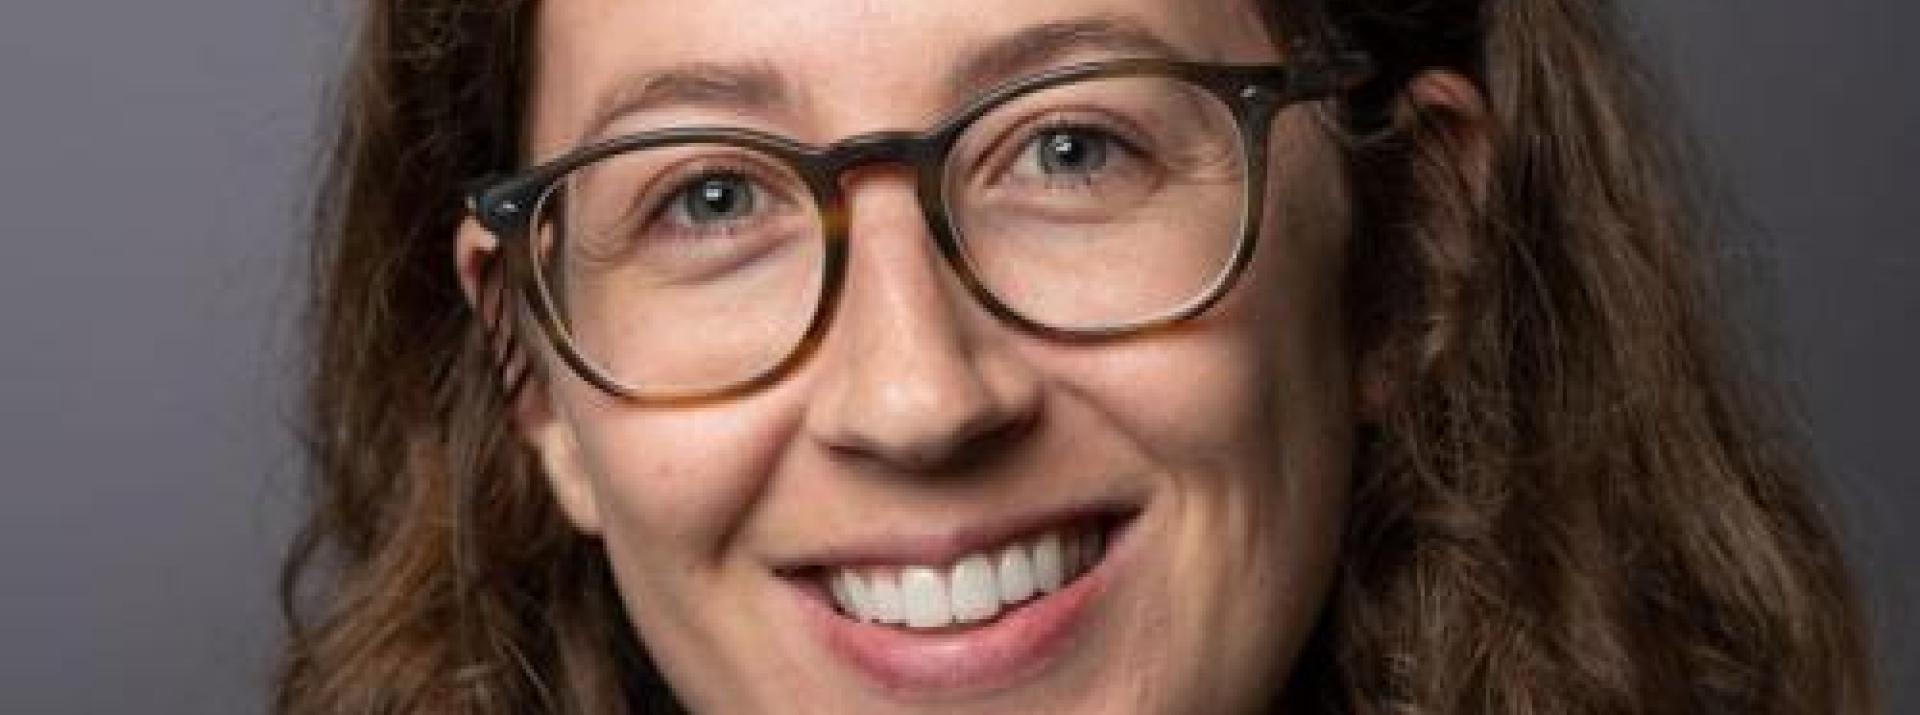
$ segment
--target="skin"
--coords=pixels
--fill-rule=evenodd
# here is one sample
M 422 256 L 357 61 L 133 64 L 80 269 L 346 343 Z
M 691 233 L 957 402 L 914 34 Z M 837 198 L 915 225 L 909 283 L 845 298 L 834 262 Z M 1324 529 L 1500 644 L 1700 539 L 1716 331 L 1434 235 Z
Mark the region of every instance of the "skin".
M 609 398 L 554 361 L 515 407 L 520 430 L 541 456 L 558 502 L 578 528 L 602 537 L 637 631 L 682 700 L 700 712 L 892 712 L 1227 712 L 1259 709 L 1271 701 L 1318 616 L 1337 555 L 1348 486 L 1357 383 L 1342 326 L 1341 286 L 1347 225 L 1336 150 L 1309 106 L 1284 112 L 1272 136 L 1267 219 L 1255 263 L 1222 303 L 1179 329 L 1116 342 L 1071 345 L 1022 331 L 989 315 L 965 292 L 932 244 L 904 169 L 864 168 L 847 176 L 852 267 L 830 331 L 815 353 L 779 383 L 741 397 L 692 407 L 644 408 Z M 871 130 L 924 129 L 982 88 L 956 88 L 944 78 L 967 51 L 1034 24 L 1094 16 L 1120 19 L 1160 37 L 1189 59 L 1242 62 L 1281 60 L 1250 5 L 1222 0 L 982 0 L 904 3 L 845 0 L 712 0 L 700 4 L 573 0 L 541 7 L 530 128 L 533 159 L 551 158 L 593 137 L 663 124 L 720 123 L 760 127 L 819 144 Z M 847 540 L 948 533 L 1017 513 L 1098 497 L 1139 504 L 1125 567 L 1094 602 L 1066 654 L 1004 689 L 932 694 L 889 691 L 837 659 L 792 614 L 790 589 L 770 570 L 770 561 Z M 750 112 L 707 106 L 676 106 L 618 119 L 598 135 L 590 129 L 595 109 L 626 77 L 689 61 L 774 67 L 794 90 L 789 102 Z M 495 243 L 472 223 L 459 233 L 458 265 L 471 292 Z M 1051 60 L 1049 66 L 1127 54 L 1097 49 Z

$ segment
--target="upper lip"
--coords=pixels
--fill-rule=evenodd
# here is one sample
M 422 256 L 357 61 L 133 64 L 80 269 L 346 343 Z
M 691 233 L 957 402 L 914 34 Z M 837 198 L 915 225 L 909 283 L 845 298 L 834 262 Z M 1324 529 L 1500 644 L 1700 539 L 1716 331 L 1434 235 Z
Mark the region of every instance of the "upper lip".
M 958 523 L 940 527 L 854 537 L 776 557 L 769 561 L 776 572 L 787 574 L 826 568 L 882 567 L 945 564 L 971 553 L 984 551 L 1024 537 L 1041 534 L 1066 525 L 1089 520 L 1098 521 L 1105 528 L 1138 514 L 1139 505 L 1130 501 L 1109 500 L 1088 502 L 1038 510 L 973 522 Z

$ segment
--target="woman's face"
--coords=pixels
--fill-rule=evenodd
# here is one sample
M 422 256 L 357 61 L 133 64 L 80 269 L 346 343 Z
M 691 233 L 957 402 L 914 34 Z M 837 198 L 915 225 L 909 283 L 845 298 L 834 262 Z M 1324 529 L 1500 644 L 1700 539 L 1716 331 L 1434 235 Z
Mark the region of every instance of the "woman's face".
M 1283 113 L 1272 134 L 1267 217 L 1256 260 L 1224 301 L 1179 328 L 1111 342 L 1060 342 L 996 319 L 971 297 L 932 242 L 907 169 L 883 164 L 847 173 L 849 273 L 824 340 L 780 382 L 742 396 L 689 407 L 644 407 L 607 397 L 555 361 L 518 415 L 572 521 L 603 539 L 635 628 L 681 699 L 699 711 L 1220 712 L 1258 708 L 1275 695 L 1316 618 L 1337 553 L 1349 471 L 1352 389 L 1339 300 L 1346 210 L 1334 150 L 1304 106 Z M 924 130 L 990 86 L 1068 63 L 1144 55 L 1219 62 L 1280 61 L 1252 5 L 1242 0 L 824 0 L 572 1 L 542 4 L 529 127 L 540 160 L 603 136 L 674 125 L 744 125 L 819 144 L 877 130 Z M 665 72 L 681 80 L 596 131 L 596 116 Z M 1026 587 L 1057 569 L 1063 583 L 1049 591 Z M 465 255 L 483 250 L 469 227 Z

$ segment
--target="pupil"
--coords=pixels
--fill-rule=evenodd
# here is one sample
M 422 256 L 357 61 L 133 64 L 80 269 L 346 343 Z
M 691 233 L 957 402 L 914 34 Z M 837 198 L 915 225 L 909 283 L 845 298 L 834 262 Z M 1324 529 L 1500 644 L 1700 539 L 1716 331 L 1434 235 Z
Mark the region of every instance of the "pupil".
M 751 209 L 751 196 L 742 188 L 743 179 L 735 174 L 707 178 L 699 183 L 688 198 L 688 211 L 690 218 L 701 223 L 736 218 Z
M 1087 172 L 1101 168 L 1105 162 L 1105 145 L 1082 134 L 1062 131 L 1048 133 L 1043 139 L 1042 156 L 1043 168 L 1052 171 Z

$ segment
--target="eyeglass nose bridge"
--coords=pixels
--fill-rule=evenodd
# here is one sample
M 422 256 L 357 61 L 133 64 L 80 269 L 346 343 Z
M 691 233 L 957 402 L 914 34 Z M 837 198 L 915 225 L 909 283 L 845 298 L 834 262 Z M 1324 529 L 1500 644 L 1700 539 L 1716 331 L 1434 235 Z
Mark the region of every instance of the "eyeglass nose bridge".
M 850 217 L 842 180 L 850 170 L 877 164 L 902 164 L 910 171 L 921 211 L 943 253 L 952 261 L 964 262 L 944 228 L 946 212 L 937 188 L 936 174 L 941 171 L 946 135 L 942 130 L 919 132 L 904 130 L 883 130 L 854 135 L 795 158 L 822 201 L 823 215 L 830 235 L 844 240 Z M 964 266 L 957 266 L 965 274 Z
M 827 147 L 820 153 L 818 166 L 826 178 L 836 181 L 846 172 L 866 165 L 882 163 L 902 163 L 912 168 L 918 173 L 924 172 L 934 161 L 937 152 L 934 139 L 928 135 L 916 132 L 900 130 L 891 130 L 866 133 L 846 138 Z

